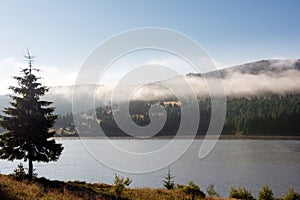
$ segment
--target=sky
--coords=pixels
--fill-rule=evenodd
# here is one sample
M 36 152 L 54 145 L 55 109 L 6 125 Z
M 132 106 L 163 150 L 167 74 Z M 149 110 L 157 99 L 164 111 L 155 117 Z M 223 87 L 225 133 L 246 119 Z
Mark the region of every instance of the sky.
M 23 56 L 26 52 L 27 46 L 36 57 L 34 64 L 41 69 L 44 83 L 49 86 L 58 85 L 72 85 L 84 61 L 97 46 L 109 38 L 122 32 L 132 29 L 146 27 L 157 27 L 166 28 L 178 31 L 192 38 L 202 46 L 218 67 L 225 67 L 263 59 L 286 58 L 300 58 L 300 0 L 262 0 L 245 1 L 231 0 L 225 1 L 209 0 L 205 1 L 153 0 L 149 1 L 133 0 L 122 1 L 112 0 L 101 1 L 67 0 L 63 1 L 55 0 L 42 1 L 0 0 L 0 94 L 7 94 L 7 87 L 15 82 L 10 76 L 18 75 L 20 68 L 26 66 Z M 153 56 L 149 59 L 153 61 Z

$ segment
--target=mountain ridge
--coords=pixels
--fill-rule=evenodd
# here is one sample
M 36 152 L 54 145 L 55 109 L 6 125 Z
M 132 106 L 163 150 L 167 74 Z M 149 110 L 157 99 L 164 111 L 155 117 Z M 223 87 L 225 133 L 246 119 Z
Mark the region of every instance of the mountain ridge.
M 300 70 L 300 59 L 264 59 L 256 61 L 250 62 L 249 62 L 242 64 L 232 66 L 205 73 L 203 73 L 206 77 L 210 77 L 216 72 L 214 71 L 219 71 L 221 76 L 221 78 L 225 78 L 228 74 L 236 72 L 240 72 L 242 74 L 251 74 L 256 75 L 266 71 L 275 73 L 279 73 L 285 70 Z M 199 73 L 189 73 L 188 76 L 198 76 L 201 74 Z
M 222 80 L 224 84 L 225 92 L 228 97 L 271 94 L 281 94 L 300 92 L 300 65 L 300 59 L 271 59 L 269 60 L 261 60 L 225 68 L 214 71 L 201 74 L 190 73 L 183 76 L 197 92 L 198 97 L 205 95 L 203 85 L 200 81 L 202 77 L 209 78 L 216 78 L 216 72 L 219 72 Z M 60 114 L 64 114 L 72 112 L 72 95 L 74 86 L 71 85 L 67 86 L 52 86 L 44 98 L 48 100 L 53 101 L 56 108 L 56 112 Z M 89 84 L 85 85 L 75 85 L 80 88 L 81 98 L 84 104 L 87 97 L 86 91 L 90 91 L 91 89 L 95 89 L 98 104 L 109 103 L 111 95 L 113 91 L 113 86 L 105 85 L 96 85 Z M 169 92 L 165 91 L 159 87 L 159 83 L 170 82 L 176 87 L 180 87 L 176 77 L 175 78 L 149 84 L 140 92 L 140 96 L 143 97 L 152 96 L 152 98 L 165 98 L 172 94 Z M 1 111 L 9 105 L 10 99 L 8 95 L 0 95 L 0 107 Z M 84 110 L 87 105 L 81 107 Z

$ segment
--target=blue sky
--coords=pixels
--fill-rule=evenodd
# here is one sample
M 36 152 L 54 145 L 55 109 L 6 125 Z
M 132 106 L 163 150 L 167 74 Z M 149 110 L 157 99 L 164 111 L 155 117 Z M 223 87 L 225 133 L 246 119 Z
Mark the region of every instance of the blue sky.
M 35 63 L 50 70 L 52 76 L 62 72 L 67 80 L 57 83 L 57 85 L 66 84 L 73 80 L 81 65 L 93 49 L 107 38 L 129 29 L 144 27 L 160 27 L 174 29 L 191 37 L 203 46 L 218 66 L 228 66 L 261 59 L 280 58 L 300 58 L 300 1 L 296 0 L 268 0 L 240 1 L 236 0 L 228 1 L 184 1 L 168 0 L 160 1 L 156 0 L 146 1 L 137 0 L 117 1 L 113 0 L 101 1 L 54 1 L 33 1 L 1 0 L 0 5 L 0 22 L 1 26 L 0 49 L 0 92 L 8 83 L 5 77 L 15 73 L 14 67 L 24 61 L 22 56 L 25 52 L 27 45 L 37 57 Z M 51 85 L 59 80 L 50 79 L 45 81 Z

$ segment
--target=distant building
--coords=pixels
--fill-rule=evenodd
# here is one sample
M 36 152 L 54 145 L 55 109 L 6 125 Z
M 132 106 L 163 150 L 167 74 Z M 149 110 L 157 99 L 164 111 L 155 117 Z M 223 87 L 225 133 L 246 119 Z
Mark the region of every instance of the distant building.
M 178 101 L 166 101 L 162 103 L 165 105 L 170 105 L 170 103 L 173 107 L 174 105 L 181 106 L 182 104 L 182 103 Z

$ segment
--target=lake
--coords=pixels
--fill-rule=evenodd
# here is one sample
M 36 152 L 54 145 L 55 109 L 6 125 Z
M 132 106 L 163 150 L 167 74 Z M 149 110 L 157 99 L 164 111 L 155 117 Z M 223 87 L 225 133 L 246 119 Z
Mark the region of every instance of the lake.
M 176 183 L 185 184 L 191 180 L 198 184 L 203 191 L 210 184 L 214 184 L 217 192 L 222 196 L 229 196 L 230 186 L 243 186 L 251 190 L 255 197 L 263 184 L 267 183 L 273 190 L 274 196 L 283 196 L 287 191 L 289 187 L 293 187 L 300 193 L 300 140 L 219 140 L 213 150 L 204 159 L 199 159 L 198 155 L 202 140 L 195 140 L 187 151 L 180 158 L 170 165 L 171 172 Z M 140 174 L 124 173 L 112 169 L 106 166 L 94 158 L 85 148 L 81 140 L 77 139 L 60 139 L 56 140 L 64 145 L 64 150 L 60 158 L 57 162 L 43 163 L 35 163 L 34 166 L 39 176 L 66 181 L 71 180 L 80 180 L 90 182 L 98 182 L 113 183 L 115 173 L 130 177 L 133 181 L 130 187 L 163 187 L 162 182 L 168 171 L 167 167 L 154 172 Z M 113 142 L 127 148 L 137 147 L 142 148 L 144 152 L 151 147 L 155 146 L 160 147 L 169 142 L 169 140 L 134 140 L 120 139 Z M 84 140 L 84 144 L 95 149 L 100 148 L 102 154 L 110 155 L 110 148 L 104 150 L 99 147 L 105 146 L 105 140 L 92 139 L 94 140 Z M 7 174 L 12 172 L 19 162 L 17 161 L 11 162 L 0 160 L 0 169 L 1 173 Z M 137 163 L 133 160 L 123 160 L 121 156 L 117 162 L 138 166 L 142 163 Z M 163 156 L 152 162 L 157 162 L 167 159 Z M 175 143 L 179 145 L 184 141 L 176 139 Z M 176 147 L 173 152 L 176 153 Z

